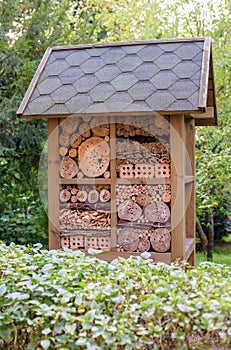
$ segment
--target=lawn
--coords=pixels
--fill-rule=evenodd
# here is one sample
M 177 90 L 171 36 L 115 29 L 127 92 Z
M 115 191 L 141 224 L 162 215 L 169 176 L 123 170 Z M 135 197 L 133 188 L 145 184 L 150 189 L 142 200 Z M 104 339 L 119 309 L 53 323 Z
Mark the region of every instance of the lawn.
M 231 266 L 231 244 L 229 243 L 221 243 L 223 244 L 216 245 L 214 249 L 213 262 L 216 263 L 221 264 L 225 264 L 229 266 Z M 196 261 L 197 265 L 201 262 L 206 260 L 206 254 L 201 252 L 197 252 L 196 255 Z

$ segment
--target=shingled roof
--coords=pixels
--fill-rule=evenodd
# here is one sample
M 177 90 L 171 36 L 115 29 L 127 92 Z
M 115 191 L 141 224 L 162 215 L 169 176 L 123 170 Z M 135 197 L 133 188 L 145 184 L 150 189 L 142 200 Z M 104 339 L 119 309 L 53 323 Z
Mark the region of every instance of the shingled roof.
M 183 39 L 121 43 L 113 43 L 56 47 L 48 48 L 40 64 L 17 112 L 18 116 L 29 117 L 44 117 L 92 114 L 119 114 L 123 113 L 136 114 L 148 114 L 154 111 L 166 114 L 182 112 L 196 116 L 198 125 L 205 125 L 216 124 L 216 110 L 211 52 L 211 40 L 207 38 L 198 38 L 196 39 Z M 212 115 L 207 113 L 208 107 L 212 107 Z

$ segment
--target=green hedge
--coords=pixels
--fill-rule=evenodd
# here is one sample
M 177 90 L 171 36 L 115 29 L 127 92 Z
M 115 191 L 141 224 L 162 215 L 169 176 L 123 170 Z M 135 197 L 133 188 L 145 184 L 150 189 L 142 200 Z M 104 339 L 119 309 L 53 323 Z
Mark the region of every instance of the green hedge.
M 1 274 L 0 285 L 0 349 L 44 349 L 59 349 L 66 350 L 75 349 L 100 350 L 109 349 L 204 349 L 215 344 L 222 346 L 227 350 L 231 343 L 231 268 L 210 263 L 201 263 L 197 269 L 184 269 L 176 264 L 169 266 L 162 263 L 155 264 L 145 256 L 126 260 L 118 259 L 109 264 L 94 257 L 86 257 L 82 252 L 40 250 L 41 246 L 25 247 L 13 245 L 7 246 L 0 244 L 0 270 Z

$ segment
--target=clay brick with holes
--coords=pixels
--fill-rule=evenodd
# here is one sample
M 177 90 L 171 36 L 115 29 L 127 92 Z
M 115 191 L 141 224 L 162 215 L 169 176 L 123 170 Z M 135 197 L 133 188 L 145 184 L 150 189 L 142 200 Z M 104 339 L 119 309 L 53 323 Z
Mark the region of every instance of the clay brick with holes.
M 170 178 L 171 175 L 169 174 L 171 173 L 170 168 L 170 164 L 164 163 L 166 164 L 161 164 L 159 163 L 155 165 L 155 177 L 158 178 Z
M 137 164 L 136 163 L 134 172 L 135 178 L 154 178 L 155 174 L 155 166 L 151 164 Z
M 64 247 L 69 248 L 69 237 L 65 236 L 61 236 L 60 241 L 60 245 L 63 250 Z
M 126 164 L 124 165 L 120 165 L 119 172 L 119 177 L 122 178 L 133 178 L 134 176 L 134 169 L 132 164 Z
M 78 235 L 74 235 L 76 236 L 70 236 L 70 249 L 75 250 L 80 249 L 78 248 L 83 248 L 84 246 L 84 236 Z
M 109 237 L 98 237 L 98 248 L 104 250 L 110 250 L 111 248 L 111 241 Z
M 85 249 L 93 248 L 94 249 L 98 249 L 98 246 L 97 237 L 85 237 Z

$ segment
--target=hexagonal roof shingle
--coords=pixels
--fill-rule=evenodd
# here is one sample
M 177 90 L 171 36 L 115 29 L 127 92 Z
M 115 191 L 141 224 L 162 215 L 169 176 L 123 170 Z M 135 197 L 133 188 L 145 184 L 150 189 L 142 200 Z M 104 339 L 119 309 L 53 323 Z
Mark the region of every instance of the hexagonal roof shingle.
M 39 116 L 48 117 L 54 115 L 58 115 L 110 113 L 121 113 L 125 112 L 129 114 L 159 112 L 165 114 L 182 111 L 187 114 L 203 113 L 207 107 L 214 107 L 214 119 L 216 124 L 216 106 L 215 97 L 211 100 L 210 96 L 214 96 L 214 84 L 213 72 L 211 68 L 211 41 L 208 37 L 196 39 L 179 39 L 148 41 L 140 41 L 128 43 L 109 43 L 103 44 L 67 46 L 48 48 L 37 70 L 17 112 L 18 115 L 34 117 Z M 213 91 L 209 94 L 208 89 Z

